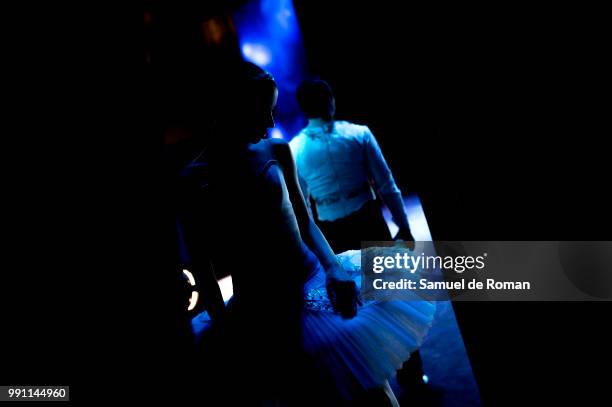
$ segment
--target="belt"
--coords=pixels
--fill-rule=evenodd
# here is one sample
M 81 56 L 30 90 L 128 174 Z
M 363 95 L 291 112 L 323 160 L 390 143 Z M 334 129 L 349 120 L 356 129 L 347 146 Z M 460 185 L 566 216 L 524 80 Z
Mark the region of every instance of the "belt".
M 327 196 L 324 198 L 315 198 L 316 205 L 329 205 L 337 202 L 343 199 L 348 199 L 353 198 L 371 190 L 370 184 L 365 184 L 359 188 L 349 192 L 345 195 L 337 195 Z

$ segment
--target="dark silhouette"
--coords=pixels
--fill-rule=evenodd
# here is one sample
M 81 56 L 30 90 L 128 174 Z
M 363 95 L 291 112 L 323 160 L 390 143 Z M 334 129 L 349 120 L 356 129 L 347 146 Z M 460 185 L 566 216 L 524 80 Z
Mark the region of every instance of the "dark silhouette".
M 274 126 L 273 113 L 278 92 L 270 74 L 249 63 L 240 63 L 236 68 L 220 77 L 212 135 L 202 142 L 203 147 L 182 171 L 180 178 L 180 223 L 190 266 L 202 289 L 206 312 L 196 318 L 201 354 L 209 389 L 227 397 L 250 397 L 254 402 L 303 400 L 310 397 L 325 405 L 354 399 L 373 388 L 381 388 L 395 400 L 386 380 L 397 368 L 398 361 L 407 359 L 426 331 L 433 314 L 433 306 L 428 303 L 387 302 L 366 304 L 356 312 L 361 302 L 355 280 L 359 272 L 358 257 L 337 257 L 310 216 L 302 195 L 289 145 L 283 141 L 265 138 L 267 129 Z M 225 306 L 216 279 L 219 274 L 232 274 L 234 295 Z M 407 318 L 413 318 L 411 331 L 404 326 Z M 396 338 L 387 346 L 380 346 L 389 337 Z

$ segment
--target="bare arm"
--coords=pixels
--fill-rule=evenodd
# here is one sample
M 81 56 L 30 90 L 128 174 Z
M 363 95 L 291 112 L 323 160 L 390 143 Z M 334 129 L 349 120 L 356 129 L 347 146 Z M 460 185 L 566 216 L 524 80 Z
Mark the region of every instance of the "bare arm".
M 289 195 L 296 217 L 302 238 L 318 258 L 325 270 L 327 277 L 327 285 L 328 295 L 335 309 L 344 316 L 350 318 L 357 314 L 357 304 L 361 303 L 359 297 L 359 292 L 354 282 L 340 264 L 330 246 L 311 216 L 301 191 L 296 169 L 289 145 L 284 142 L 274 140 L 273 145 L 275 155 L 283 171 Z
M 301 189 L 295 165 L 289 145 L 286 143 L 275 141 L 273 145 L 275 155 L 282 169 L 289 194 L 303 240 L 316 255 L 328 274 L 338 271 L 342 268 L 337 260 L 333 251 L 318 227 L 311 217 Z
M 297 176 L 299 183 L 300 188 L 302 193 L 302 197 L 307 207 L 309 214 L 310 217 L 313 218 L 312 206 L 311 206 L 309 189 L 307 184 L 303 177 L 300 176 L 299 171 Z

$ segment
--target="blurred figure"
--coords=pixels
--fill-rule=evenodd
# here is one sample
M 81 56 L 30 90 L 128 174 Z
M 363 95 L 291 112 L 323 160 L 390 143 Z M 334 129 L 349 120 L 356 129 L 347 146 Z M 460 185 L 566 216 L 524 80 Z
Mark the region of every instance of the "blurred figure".
M 336 253 L 352 249 L 360 249 L 362 241 L 388 241 L 392 238 L 382 214 L 380 204 L 373 190 L 374 187 L 390 211 L 399 229 L 396 239 L 413 241 L 401 194 L 375 138 L 368 127 L 342 121 L 335 121 L 335 99 L 331 88 L 324 80 L 306 81 L 298 88 L 297 95 L 298 103 L 309 121 L 307 126 L 289 142 L 297 164 L 301 188 L 307 203 L 311 196 L 315 202 L 319 225 Z

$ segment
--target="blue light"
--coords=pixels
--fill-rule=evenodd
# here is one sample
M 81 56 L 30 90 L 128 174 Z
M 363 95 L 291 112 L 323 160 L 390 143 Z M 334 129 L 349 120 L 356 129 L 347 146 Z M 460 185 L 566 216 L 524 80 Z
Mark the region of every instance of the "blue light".
M 245 59 L 258 65 L 262 67 L 266 67 L 271 61 L 271 56 L 270 52 L 268 48 L 261 44 L 253 43 L 244 43 L 242 46 L 242 54 Z
M 282 131 L 278 128 L 273 128 L 270 133 L 270 137 L 272 138 L 279 139 L 284 139 L 284 137 Z
M 306 58 L 296 14 L 291 0 L 250 0 L 237 9 L 233 14 L 234 21 L 243 58 L 268 70 L 274 77 L 278 87 L 279 93 L 278 103 L 276 108 L 275 119 L 280 128 L 280 133 L 276 132 L 270 137 L 281 137 L 289 140 L 303 128 L 307 122 L 300 110 L 295 97 L 295 90 L 300 83 L 308 77 L 306 69 Z
M 414 194 L 403 198 L 404 204 L 408 219 L 409 226 L 413 236 L 416 241 L 432 241 L 432 237 L 428 225 L 419 197 Z M 393 222 L 391 213 L 386 206 L 383 209 L 383 215 L 386 221 L 392 235 L 395 235 L 399 229 L 397 225 Z

